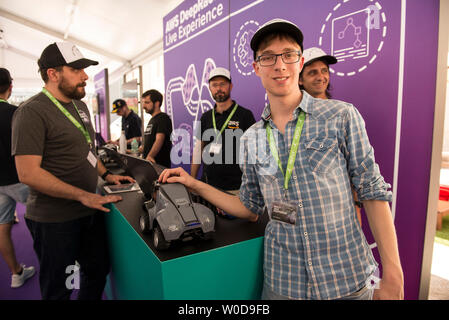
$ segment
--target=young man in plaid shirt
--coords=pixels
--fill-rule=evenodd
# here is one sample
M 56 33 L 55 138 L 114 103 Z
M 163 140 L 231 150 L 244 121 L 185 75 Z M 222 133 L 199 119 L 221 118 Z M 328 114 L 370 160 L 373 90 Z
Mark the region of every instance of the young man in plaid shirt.
M 270 104 L 263 110 L 262 119 L 245 132 L 241 139 L 243 159 L 240 164 L 243 172 L 239 198 L 225 194 L 193 178 L 180 168 L 165 170 L 160 177 L 160 182 L 180 182 L 220 208 L 233 215 L 255 221 L 266 209 L 271 217 L 265 232 L 264 261 L 264 282 L 263 299 L 351 299 L 403 299 L 403 276 L 398 251 L 396 235 L 391 213 L 388 203 L 392 197 L 375 161 L 373 149 L 369 142 L 362 117 L 352 105 L 341 101 L 316 99 L 298 88 L 299 73 L 303 67 L 303 34 L 297 26 L 287 20 L 275 19 L 263 25 L 252 37 L 251 46 L 254 52 L 254 69 L 266 90 Z M 383 268 L 383 276 L 376 291 L 372 286 L 371 281 L 377 264 L 355 217 L 351 186 L 355 188 L 359 199 L 363 203 L 373 235 L 378 247 Z

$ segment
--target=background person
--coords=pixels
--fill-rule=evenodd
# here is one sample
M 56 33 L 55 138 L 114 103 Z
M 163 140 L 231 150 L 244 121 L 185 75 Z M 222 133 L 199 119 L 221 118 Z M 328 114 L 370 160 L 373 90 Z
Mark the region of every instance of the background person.
M 126 101 L 122 99 L 116 99 L 113 103 L 112 113 L 116 113 L 118 115 L 122 117 L 122 131 L 125 131 L 125 136 L 127 141 L 128 149 L 130 149 L 130 145 L 134 138 L 140 144 L 142 140 L 142 123 L 140 117 L 132 110 L 128 107 Z M 108 142 L 118 145 L 119 143 L 119 139 L 114 141 L 110 141 Z
M 10 104 L 7 101 L 11 95 L 12 89 L 12 79 L 8 70 L 4 68 L 0 68 L 0 253 L 11 271 L 12 275 L 11 280 L 11 287 L 16 288 L 21 286 L 31 277 L 35 274 L 35 269 L 33 266 L 27 267 L 23 264 L 19 264 L 16 257 L 14 246 L 11 236 L 11 229 L 15 218 L 14 214 L 17 202 L 25 203 L 27 199 L 29 191 L 27 186 L 19 182 L 14 159 L 11 155 L 11 128 L 13 116 L 17 109 L 17 107 Z
M 214 150 L 219 154 L 219 163 L 214 162 L 209 164 L 204 163 L 202 180 L 213 186 L 237 195 L 240 187 L 242 173 L 238 164 L 240 148 L 239 138 L 249 127 L 255 123 L 254 117 L 251 111 L 241 106 L 231 99 L 231 93 L 233 86 L 229 70 L 222 68 L 217 68 L 212 70 L 209 76 L 209 89 L 212 96 L 216 103 L 213 108 L 202 115 L 200 120 L 201 128 L 198 133 L 195 149 L 199 156 L 206 152 L 213 153 Z M 198 157 L 199 161 L 192 159 L 191 170 L 192 177 L 196 178 L 201 164 L 202 157 Z M 212 136 L 203 137 L 206 130 L 212 131 Z M 240 134 L 235 135 L 237 130 L 240 130 Z M 213 145 L 218 143 L 218 148 Z M 210 147 L 214 146 L 217 150 Z
M 328 55 L 321 49 L 316 47 L 305 49 L 303 54 L 304 58 L 304 66 L 300 73 L 299 82 L 300 88 L 308 93 L 315 98 L 326 99 L 331 99 L 330 86 L 330 78 L 329 65 L 337 63 L 337 59 L 334 56 Z M 353 188 L 353 194 L 357 218 L 360 224 L 362 224 L 361 212 L 362 204 L 357 198 L 357 194 Z
M 170 154 L 172 145 L 170 138 L 173 129 L 170 117 L 165 113 L 161 111 L 161 106 L 163 101 L 163 97 L 161 93 L 154 88 L 143 93 L 142 98 L 142 104 L 145 111 L 152 116 L 152 117 L 148 123 L 144 133 L 144 143 L 140 150 L 143 155 L 143 158 L 154 163 L 170 168 L 171 166 Z
M 321 49 L 316 47 L 305 49 L 303 54 L 304 58 L 304 66 L 300 73 L 299 82 L 300 88 L 307 91 L 313 98 L 329 99 L 331 98 L 330 89 L 330 80 L 329 65 L 338 63 L 338 61 L 334 56 L 328 55 Z

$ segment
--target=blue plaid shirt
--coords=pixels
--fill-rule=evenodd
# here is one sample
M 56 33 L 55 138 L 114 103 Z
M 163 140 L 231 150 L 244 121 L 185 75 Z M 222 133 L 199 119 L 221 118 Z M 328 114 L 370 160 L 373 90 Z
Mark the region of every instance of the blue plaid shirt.
M 271 210 L 272 201 L 288 201 L 297 205 L 296 226 L 270 219 L 265 231 L 264 266 L 264 282 L 274 292 L 293 299 L 334 299 L 346 296 L 362 288 L 377 265 L 356 217 L 351 185 L 356 189 L 359 200 L 376 200 L 391 201 L 392 193 L 388 190 L 391 186 L 385 182 L 375 161 L 373 149 L 369 142 L 363 119 L 354 106 L 341 101 L 316 99 L 303 91 L 302 101 L 293 113 L 293 120 L 288 123 L 283 136 L 273 123 L 269 105 L 263 110 L 262 119 L 245 132 L 241 139 L 241 168 L 243 173 L 240 197 L 243 204 L 254 213 L 263 214 L 265 209 Z M 301 110 L 307 113 L 292 175 L 286 193 L 283 186 L 284 177 L 270 151 L 266 135 L 265 124 L 271 125 L 282 166 L 286 167 L 297 119 Z

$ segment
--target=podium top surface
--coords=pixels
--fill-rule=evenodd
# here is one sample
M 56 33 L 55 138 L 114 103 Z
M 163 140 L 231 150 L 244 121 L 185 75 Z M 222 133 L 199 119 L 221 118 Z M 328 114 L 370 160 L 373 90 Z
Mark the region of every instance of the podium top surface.
M 236 219 L 230 220 L 220 216 L 216 216 L 215 233 L 211 240 L 196 239 L 184 242 L 180 241 L 175 241 L 168 250 L 161 251 L 154 248 L 152 240 L 152 234 L 143 234 L 140 229 L 139 224 L 139 216 L 145 212 L 143 207 L 144 195 L 140 192 L 119 193 L 123 200 L 114 204 L 123 216 L 136 232 L 140 236 L 161 262 L 182 257 L 201 252 L 211 250 L 264 236 L 265 227 L 268 221 L 268 216 L 265 214 L 255 223 L 242 219 Z

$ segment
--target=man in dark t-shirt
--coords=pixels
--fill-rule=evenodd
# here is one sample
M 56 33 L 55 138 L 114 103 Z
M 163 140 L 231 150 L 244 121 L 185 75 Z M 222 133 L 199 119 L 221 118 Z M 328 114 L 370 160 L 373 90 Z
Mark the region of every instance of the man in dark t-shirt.
M 170 117 L 165 113 L 161 111 L 161 106 L 163 99 L 162 94 L 156 90 L 152 89 L 145 92 L 142 96 L 142 103 L 144 110 L 152 116 L 144 132 L 144 144 L 141 150 L 144 159 L 145 159 L 169 168 L 171 167 L 170 153 L 172 144 L 170 139 L 172 131 L 172 123 Z
M 11 283 L 11 287 L 16 288 L 22 286 L 26 280 L 35 275 L 35 270 L 34 266 L 26 267 L 22 264 L 19 264 L 17 260 L 14 247 L 11 236 L 11 230 L 14 219 L 14 214 L 17 202 L 25 203 L 28 196 L 29 191 L 27 186 L 19 182 L 14 159 L 11 155 L 11 129 L 12 119 L 17 107 L 10 104 L 6 101 L 11 95 L 12 87 L 12 79 L 8 70 L 4 68 L 0 68 L 0 254 L 4 259 L 12 274 Z
M 109 195 L 105 196 L 95 193 L 99 175 L 110 184 L 118 184 L 123 180 L 134 182 L 132 178 L 119 176 L 111 174 L 97 157 L 93 143 L 95 135 L 87 106 L 81 100 L 85 95 L 86 76 L 85 68 L 98 62 L 84 58 L 76 46 L 68 42 L 58 42 L 49 45 L 44 49 L 38 62 L 39 70 L 45 85 L 41 92 L 24 102 L 15 113 L 12 128 L 12 153 L 15 157 L 19 180 L 30 187 L 30 195 L 27 202 L 27 211 L 25 219 L 34 241 L 34 249 L 39 259 L 40 269 L 39 279 L 42 299 L 70 299 L 73 288 L 80 288 L 78 299 L 101 299 L 110 265 L 109 260 L 104 212 L 110 211 L 104 204 L 120 201 L 122 197 Z M 67 269 L 73 275 L 77 272 L 79 283 L 67 283 Z
M 240 187 L 242 173 L 238 164 L 240 147 L 239 141 L 241 134 L 256 122 L 251 111 L 237 104 L 231 97 L 232 84 L 229 70 L 222 68 L 217 68 L 212 70 L 209 76 L 209 89 L 213 98 L 216 102 L 214 108 L 204 113 L 201 118 L 201 130 L 197 129 L 196 133 L 197 142 L 195 148 L 194 153 L 202 155 L 202 159 L 192 159 L 191 170 L 191 176 L 196 178 L 202 161 L 204 163 L 202 179 L 205 182 L 213 186 L 236 194 Z
M 132 110 L 128 106 L 125 100 L 121 99 L 116 99 L 113 103 L 112 113 L 116 113 L 118 115 L 122 117 L 122 131 L 124 131 L 128 146 L 129 148 L 131 143 L 134 138 L 140 143 L 142 138 L 142 123 L 140 117 Z M 110 141 L 113 143 L 118 145 L 119 141 Z

